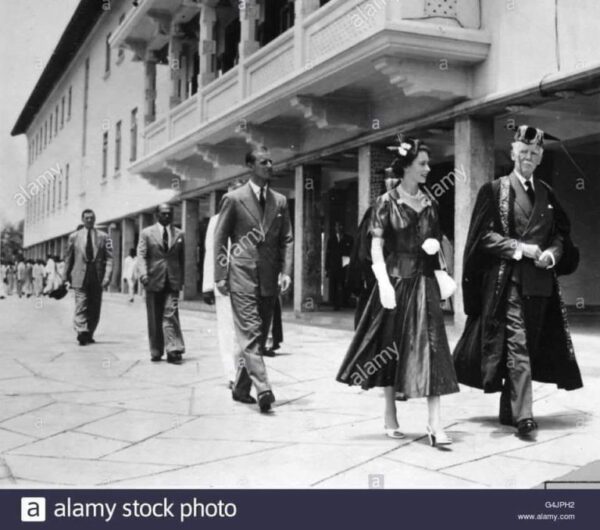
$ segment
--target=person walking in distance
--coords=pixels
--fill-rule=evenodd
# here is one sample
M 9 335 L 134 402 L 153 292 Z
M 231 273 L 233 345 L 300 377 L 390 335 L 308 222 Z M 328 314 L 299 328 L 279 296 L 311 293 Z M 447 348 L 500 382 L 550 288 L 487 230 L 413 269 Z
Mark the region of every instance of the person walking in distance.
M 178 312 L 179 292 L 183 286 L 185 256 L 183 231 L 173 226 L 173 206 L 164 202 L 157 207 L 157 223 L 144 229 L 141 233 L 137 251 L 140 279 L 146 290 L 146 305 L 151 361 L 159 362 L 166 350 L 168 363 L 181 364 L 185 349 Z
M 275 400 L 268 378 L 263 356 L 275 300 L 279 293 L 278 276 L 281 271 L 281 293 L 290 289 L 293 254 L 293 235 L 286 197 L 272 190 L 270 184 L 273 178 L 272 158 L 266 147 L 257 147 L 246 155 L 246 164 L 251 173 L 250 180 L 247 184 L 225 195 L 221 202 L 219 219 L 215 231 L 214 243 L 215 253 L 215 281 L 217 289 L 223 294 L 230 294 L 236 332 L 242 351 L 242 361 L 238 366 L 232 394 L 234 400 L 249 404 L 257 402 L 250 394 L 252 384 L 256 390 L 260 412 L 268 412 Z M 231 240 L 231 252 L 227 251 Z
M 83 346 L 95 342 L 93 336 L 99 322 L 102 299 L 102 291 L 109 285 L 112 273 L 113 263 L 112 242 L 105 232 L 98 230 L 94 227 L 96 218 L 94 211 L 86 208 L 82 213 L 83 227 L 70 235 L 68 241 L 66 257 L 65 279 L 75 291 L 75 307 L 74 326 L 79 344 Z M 52 274 L 56 277 L 56 271 Z

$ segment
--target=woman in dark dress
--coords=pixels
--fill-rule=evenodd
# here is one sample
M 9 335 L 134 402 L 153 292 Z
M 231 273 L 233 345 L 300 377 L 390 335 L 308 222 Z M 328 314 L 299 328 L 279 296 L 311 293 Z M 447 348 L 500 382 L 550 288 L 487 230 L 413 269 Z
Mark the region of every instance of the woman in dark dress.
M 442 236 L 436 204 L 418 187 L 424 184 L 429 172 L 429 149 L 417 140 L 404 140 L 398 149 L 398 155 L 392 166 L 395 172 L 402 180 L 398 186 L 378 198 L 372 212 L 370 228 L 372 239 L 371 254 L 376 281 L 347 353 L 337 376 L 338 381 L 363 388 L 384 387 L 385 403 L 385 434 L 393 438 L 404 438 L 397 421 L 395 395 L 399 391 L 408 398 L 427 397 L 429 416 L 427 431 L 431 445 L 445 445 L 453 443 L 443 430 L 440 414 L 440 396 L 459 391 L 444 325 L 439 288 L 433 271 L 439 268 L 440 243 Z

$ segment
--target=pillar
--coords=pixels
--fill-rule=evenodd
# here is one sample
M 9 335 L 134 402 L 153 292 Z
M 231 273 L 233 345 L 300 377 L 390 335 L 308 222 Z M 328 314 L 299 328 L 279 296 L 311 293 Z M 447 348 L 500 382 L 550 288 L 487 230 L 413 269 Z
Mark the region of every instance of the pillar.
M 182 74 L 182 64 L 180 64 L 180 58 L 183 46 L 183 42 L 181 37 L 177 36 L 179 29 L 179 25 L 174 22 L 171 25 L 171 32 L 169 44 L 169 57 L 170 79 L 170 91 L 169 106 L 172 108 L 180 104 L 182 100 L 181 94 L 179 92 L 180 82 Z
M 201 7 L 201 11 L 199 19 L 199 63 L 198 86 L 201 88 L 207 85 L 215 79 L 216 73 L 213 67 L 213 58 L 216 52 L 216 44 L 213 34 L 213 27 L 217 19 L 216 4 L 219 3 L 215 0 L 204 0 Z
M 247 0 L 240 4 L 240 27 L 239 60 L 240 66 L 238 69 L 238 74 L 241 100 L 245 99 L 247 95 L 246 78 L 245 68 L 241 66 L 245 59 L 249 57 L 259 49 L 260 45 L 256 38 L 256 24 L 259 14 L 259 7 L 256 0 Z
M 182 228 L 184 232 L 185 244 L 185 271 L 184 280 L 183 299 L 188 300 L 197 298 L 200 291 L 198 287 L 200 277 L 198 265 L 198 247 L 200 235 L 199 232 L 199 204 L 197 200 L 187 199 L 182 201 Z
M 294 309 L 295 313 L 316 311 L 321 301 L 321 217 L 319 209 L 321 180 L 321 166 L 298 166 L 295 170 L 295 210 L 294 281 Z
M 303 44 L 303 23 L 304 19 L 319 8 L 320 4 L 319 0 L 295 0 L 294 11 L 295 9 L 294 34 L 294 45 L 295 63 L 296 69 L 300 69 L 304 67 L 306 62 L 306 58 L 304 54 L 305 48 Z
M 454 296 L 454 324 L 462 326 L 466 319 L 462 296 L 463 255 L 466 243 L 469 225 L 477 194 L 482 185 L 494 178 L 494 124 L 492 119 L 484 119 L 468 117 L 456 118 L 454 129 L 455 155 L 455 175 L 454 240 L 454 277 L 458 285 L 458 289 Z
M 384 190 L 384 169 L 390 165 L 394 157 L 393 153 L 386 149 L 376 145 L 365 145 L 358 148 L 358 190 L 359 200 L 358 205 L 359 211 L 358 220 L 360 221 L 369 207 L 373 204 L 375 200 Z
M 136 234 L 135 223 L 133 219 L 129 218 L 124 218 L 121 222 L 122 248 L 121 252 L 123 259 L 128 256 L 131 248 L 135 248 L 135 238 Z
M 209 197 L 209 201 L 208 216 L 211 217 L 215 215 L 216 215 L 219 206 L 217 203 L 217 192 L 213 190 L 213 191 L 210 192 Z
M 120 223 L 111 223 L 108 230 L 110 243 L 112 247 L 113 261 L 113 267 L 111 280 L 108 288 L 109 292 L 121 292 L 122 259 L 122 253 Z
M 156 62 L 151 54 L 147 53 L 144 63 L 145 78 L 144 79 L 145 97 L 144 120 L 146 125 L 154 122 L 156 115 Z

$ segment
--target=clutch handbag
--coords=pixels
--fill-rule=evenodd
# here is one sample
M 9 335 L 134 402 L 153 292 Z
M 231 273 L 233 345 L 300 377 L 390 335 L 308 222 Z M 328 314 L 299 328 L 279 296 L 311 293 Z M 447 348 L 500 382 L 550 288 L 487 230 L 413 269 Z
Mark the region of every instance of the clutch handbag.
M 441 300 L 445 300 L 451 297 L 455 292 L 457 288 L 457 285 L 453 278 L 448 274 L 446 262 L 445 258 L 441 249 L 438 253 L 440 265 L 440 269 L 434 271 L 435 276 L 439 287 Z

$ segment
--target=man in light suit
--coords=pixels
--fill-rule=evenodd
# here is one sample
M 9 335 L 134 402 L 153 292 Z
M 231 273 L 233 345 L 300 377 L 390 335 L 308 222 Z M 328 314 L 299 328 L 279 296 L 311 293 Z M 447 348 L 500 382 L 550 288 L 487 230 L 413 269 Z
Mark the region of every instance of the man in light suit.
M 178 313 L 179 293 L 183 285 L 185 256 L 183 231 L 172 225 L 173 209 L 171 205 L 165 203 L 159 205 L 157 209 L 158 222 L 141 232 L 137 250 L 140 279 L 146 290 L 146 303 L 151 360 L 156 363 L 162 359 L 164 349 L 167 354 L 167 363 L 180 364 L 185 350 Z
M 293 253 L 293 235 L 286 197 L 272 190 L 269 184 L 273 176 L 272 161 L 268 150 L 263 147 L 255 149 L 246 155 L 246 164 L 251 172 L 250 181 L 243 186 L 225 195 L 220 206 L 220 214 L 214 237 L 215 259 L 215 280 L 217 289 L 223 294 L 230 294 L 237 337 L 242 349 L 242 361 L 238 367 L 232 394 L 234 400 L 249 404 L 257 402 L 249 395 L 253 384 L 256 389 L 260 412 L 268 412 L 275 400 L 268 378 L 263 358 L 268 331 L 271 323 L 275 301 L 279 293 L 278 277 L 281 272 L 281 291 L 286 292 L 290 288 Z M 228 240 L 232 242 L 228 253 Z
M 75 308 L 74 325 L 78 341 L 81 346 L 96 342 L 93 337 L 99 321 L 102 298 L 102 290 L 109 285 L 113 266 L 112 242 L 106 233 L 94 228 L 95 222 L 95 214 L 92 209 L 87 209 L 82 212 L 83 227 L 70 235 L 68 241 L 66 258 L 65 279 L 75 291 Z

